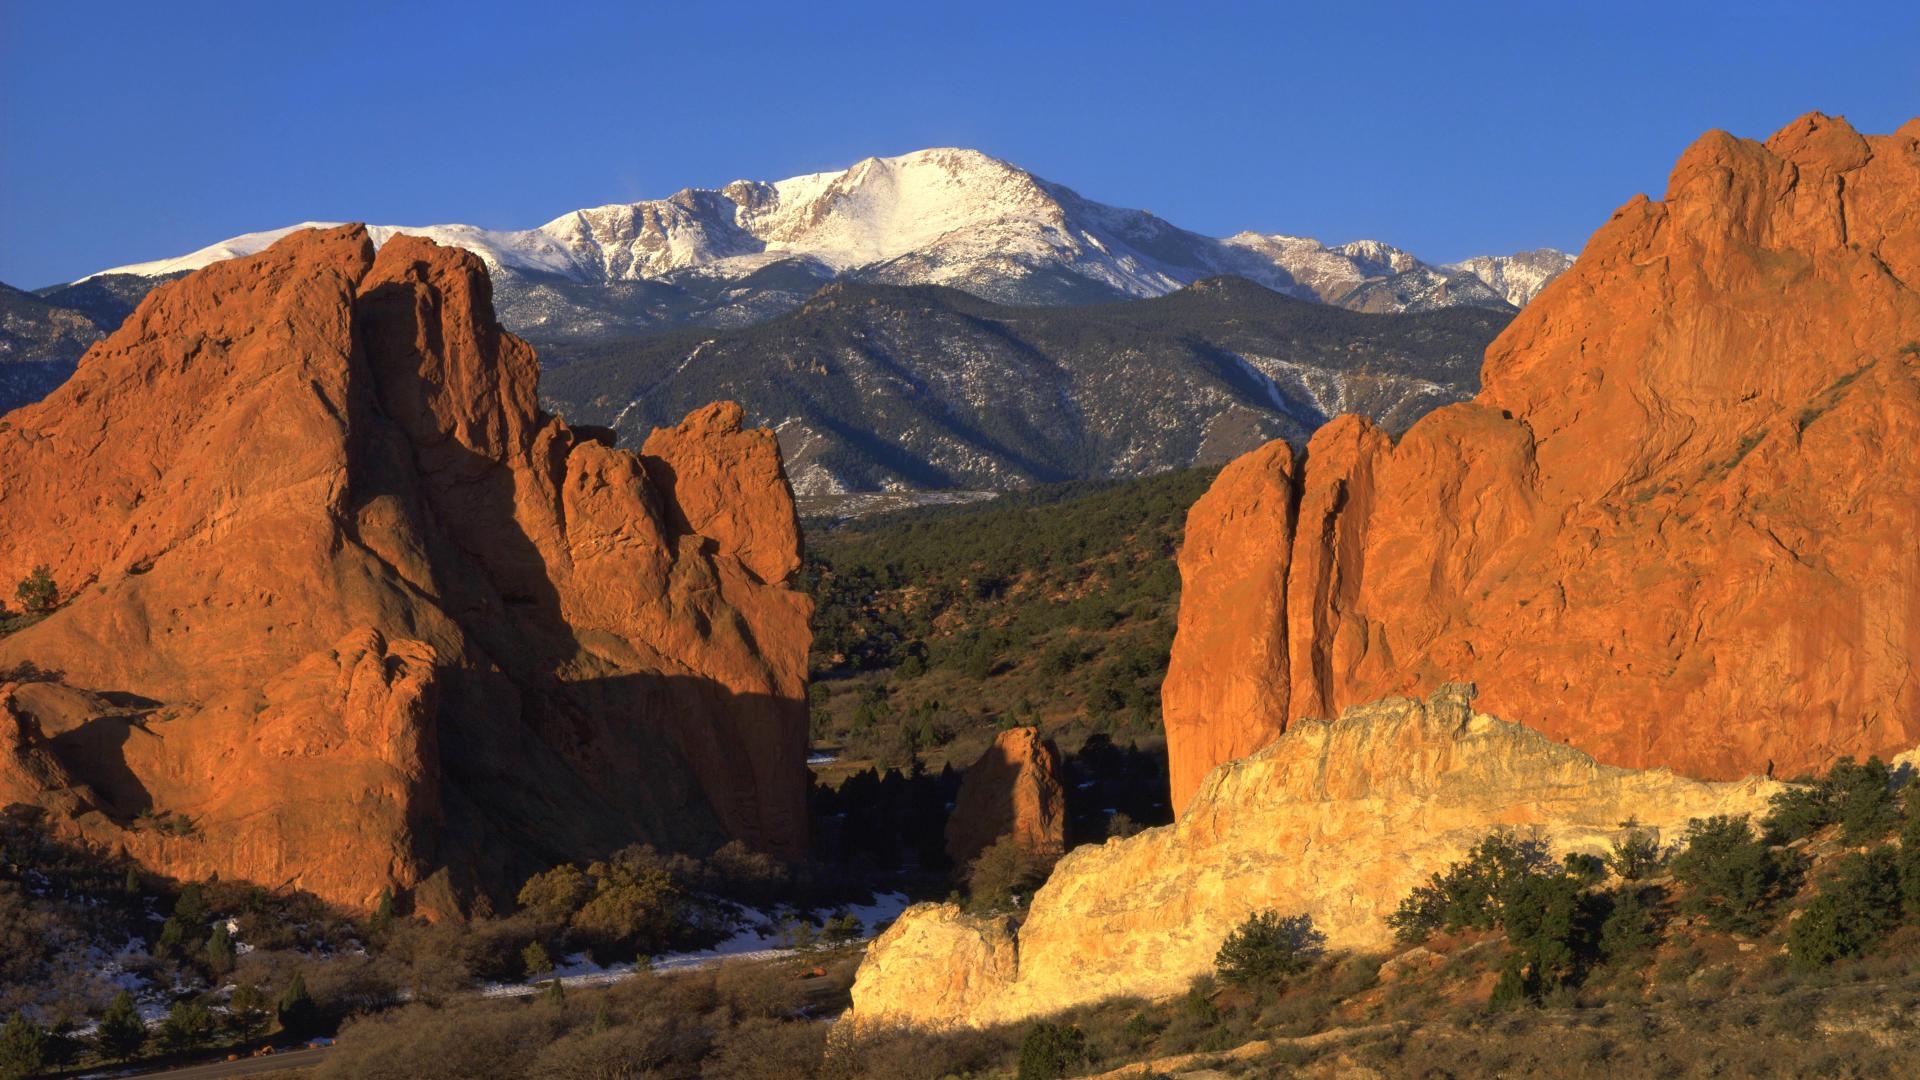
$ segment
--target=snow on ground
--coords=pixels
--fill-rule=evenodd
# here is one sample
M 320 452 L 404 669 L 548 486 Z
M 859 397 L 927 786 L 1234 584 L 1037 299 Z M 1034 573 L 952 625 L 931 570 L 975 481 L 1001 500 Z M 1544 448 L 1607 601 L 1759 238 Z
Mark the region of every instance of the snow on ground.
M 664 954 L 651 958 L 646 969 L 657 972 L 696 970 L 728 960 L 768 960 L 797 953 L 784 942 L 783 920 L 791 912 L 749 910 L 740 928 L 729 938 L 704 950 Z M 569 954 L 551 973 L 519 983 L 487 983 L 479 991 L 484 997 L 515 997 L 537 993 L 556 977 L 565 988 L 604 986 L 628 979 L 643 969 L 633 961 L 599 966 L 585 953 Z M 859 920 L 862 940 L 869 940 L 904 911 L 911 902 L 904 893 L 877 893 L 871 902 L 832 909 L 834 914 L 844 911 Z

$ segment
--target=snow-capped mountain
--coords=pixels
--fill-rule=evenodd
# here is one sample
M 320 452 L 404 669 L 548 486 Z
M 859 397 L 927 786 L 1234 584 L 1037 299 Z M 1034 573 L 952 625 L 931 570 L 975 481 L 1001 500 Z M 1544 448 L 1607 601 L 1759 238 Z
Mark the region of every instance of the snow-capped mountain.
M 1144 211 L 1113 208 L 974 150 L 942 148 L 862 161 L 844 171 L 812 174 L 775 182 L 737 181 L 719 189 L 687 189 L 664 199 L 575 210 L 537 228 L 505 232 L 466 225 L 373 226 L 375 242 L 402 231 L 471 249 L 492 269 L 506 322 L 534 339 L 616 336 L 686 325 L 739 325 L 790 310 L 827 279 L 951 286 L 1003 303 L 1040 304 L 1160 296 L 1207 277 L 1236 274 L 1288 295 L 1374 311 L 1520 306 L 1572 260 L 1549 249 L 1437 267 L 1382 242 L 1365 240 L 1330 247 L 1305 237 L 1244 233 L 1220 240 L 1184 230 Z M 252 252 L 307 224 L 234 237 L 182 256 L 102 272 L 162 276 Z

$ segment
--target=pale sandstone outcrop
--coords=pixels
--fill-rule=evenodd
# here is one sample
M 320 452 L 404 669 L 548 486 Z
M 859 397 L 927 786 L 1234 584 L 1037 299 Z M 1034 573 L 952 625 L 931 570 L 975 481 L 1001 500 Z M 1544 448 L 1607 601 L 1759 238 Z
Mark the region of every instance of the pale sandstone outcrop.
M 1760 144 L 1714 131 L 1678 160 L 1664 202 L 1634 198 L 1595 233 L 1574 267 L 1542 292 L 1488 349 L 1477 398 L 1431 412 L 1394 443 L 1362 417 L 1344 416 L 1319 429 L 1302 454 L 1270 446 L 1232 463 L 1188 517 L 1179 629 L 1162 694 L 1176 814 L 1212 767 L 1264 744 L 1294 719 L 1462 679 L 1477 683 L 1491 712 L 1522 718 L 1610 763 L 1720 778 L 1819 771 L 1839 755 L 1889 754 L 1920 742 L 1920 223 L 1920 119 L 1889 135 L 1861 136 L 1842 120 L 1811 113 Z
M 26 663 L 61 673 L 60 681 L 0 685 L 0 805 L 26 804 L 59 836 L 128 852 L 153 869 L 187 879 L 218 875 L 310 890 L 329 901 L 365 909 L 386 889 L 439 912 L 512 893 L 529 873 L 643 840 L 676 847 L 708 847 L 731 837 L 788 857 L 807 847 L 804 690 L 810 602 L 790 584 L 801 554 L 795 511 L 772 433 L 743 429 L 739 406 L 717 403 L 652 436 L 637 455 L 539 409 L 535 352 L 495 322 L 487 272 L 471 253 L 401 236 L 376 251 L 362 226 L 296 232 L 256 256 L 221 263 L 159 288 L 47 400 L 0 417 L 0 583 L 46 563 L 62 593 L 58 611 L 0 641 L 0 673 Z M 145 812 L 192 829 L 153 829 Z
M 1384 919 L 1415 885 L 1455 861 L 1492 829 L 1503 826 L 1541 837 L 1557 852 L 1605 853 L 1633 819 L 1671 843 L 1693 817 L 1763 812 L 1778 783 L 1760 778 L 1720 782 L 1692 780 L 1662 769 L 1640 771 L 1609 766 L 1525 727 L 1471 711 L 1469 688 L 1449 686 L 1426 703 L 1401 697 L 1347 710 L 1337 721 L 1302 721 L 1259 752 L 1221 766 L 1207 777 L 1177 824 L 1069 852 L 1034 898 L 1025 920 L 971 918 L 952 905 L 924 904 L 910 909 L 872 945 L 853 986 L 854 1018 L 936 1025 L 1008 1023 L 1119 995 L 1160 996 L 1182 992 L 1193 976 L 1210 971 L 1222 938 L 1256 909 L 1309 914 L 1334 949 L 1379 949 L 1392 940 Z

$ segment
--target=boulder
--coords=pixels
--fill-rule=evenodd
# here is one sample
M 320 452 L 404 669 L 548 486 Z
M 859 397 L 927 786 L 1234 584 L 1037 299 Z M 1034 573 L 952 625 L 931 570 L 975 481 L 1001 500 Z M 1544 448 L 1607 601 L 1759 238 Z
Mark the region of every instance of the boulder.
M 1050 859 L 1064 851 L 1066 807 L 1058 750 L 1033 727 L 1019 727 L 1000 732 L 981 757 L 964 771 L 953 811 L 946 826 L 946 852 L 957 867 L 964 867 L 1000 838 L 1011 836 L 1020 849 L 1032 856 Z

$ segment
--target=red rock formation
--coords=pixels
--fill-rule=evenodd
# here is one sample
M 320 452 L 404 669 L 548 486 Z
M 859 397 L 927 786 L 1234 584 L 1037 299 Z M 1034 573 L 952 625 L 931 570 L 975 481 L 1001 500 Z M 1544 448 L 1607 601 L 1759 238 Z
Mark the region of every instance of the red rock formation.
M 423 903 L 448 908 L 473 891 L 511 890 L 528 871 L 639 839 L 693 846 L 731 835 L 788 856 L 805 849 L 804 687 L 809 602 L 787 586 L 800 557 L 793 506 L 771 433 L 741 430 L 737 406 L 709 406 L 633 455 L 538 410 L 534 351 L 494 322 L 488 276 L 470 253 L 400 236 L 375 253 L 363 228 L 299 232 L 255 257 L 221 263 L 155 291 L 56 395 L 0 419 L 0 582 L 48 564 L 64 600 L 57 613 L 0 641 L 0 673 L 26 661 L 62 673 L 62 683 L 0 686 L 0 801 L 44 806 L 61 829 L 100 844 L 121 844 L 162 871 L 300 885 L 339 903 L 367 905 L 384 889 L 422 889 Z M 141 810 L 193 821 L 184 838 L 141 827 Z
M 1064 851 L 1066 809 L 1057 749 L 1032 726 L 1004 730 L 974 764 L 966 768 L 946 832 L 946 851 L 957 866 L 965 866 L 1002 837 L 1012 836 L 1019 848 L 1035 856 L 1057 856 Z
M 1354 703 L 1457 680 L 1477 682 L 1487 711 L 1517 717 L 1614 765 L 1666 765 L 1703 778 L 1816 770 L 1840 754 L 1894 753 L 1920 739 L 1920 291 L 1920 119 L 1887 136 L 1860 136 L 1843 121 L 1813 114 L 1761 144 L 1711 132 L 1682 155 L 1663 203 L 1636 197 L 1597 232 L 1573 269 L 1548 288 L 1489 348 L 1477 399 L 1430 413 L 1394 444 L 1359 417 L 1345 417 L 1316 432 L 1299 464 L 1272 447 L 1232 465 L 1190 515 L 1180 629 L 1163 693 L 1177 807 L 1212 766 L 1273 737 L 1290 717 L 1329 716 Z

